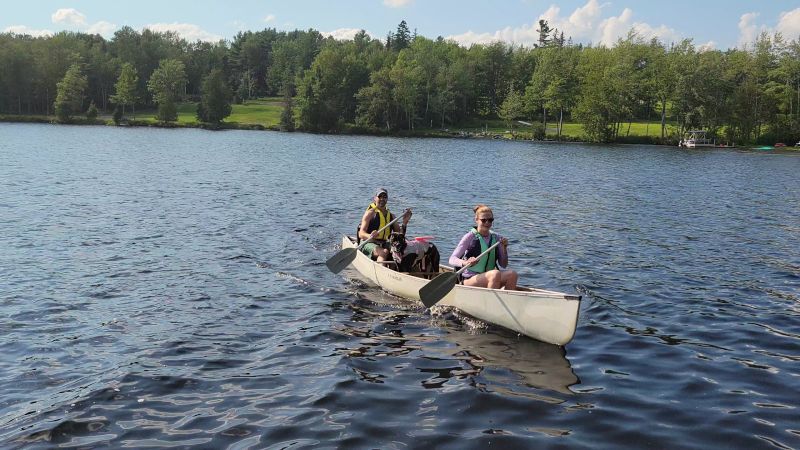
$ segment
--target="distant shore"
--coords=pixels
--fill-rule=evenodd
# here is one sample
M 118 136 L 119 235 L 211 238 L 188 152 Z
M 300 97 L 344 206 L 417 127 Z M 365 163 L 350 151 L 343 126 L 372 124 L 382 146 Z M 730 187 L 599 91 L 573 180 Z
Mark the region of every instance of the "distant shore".
M 179 112 L 179 119 L 174 122 L 163 122 L 155 120 L 153 111 L 144 111 L 136 114 L 137 118 L 127 117 L 118 124 L 114 122 L 109 114 L 103 114 L 94 120 L 83 117 L 75 117 L 68 122 L 59 122 L 53 115 L 28 115 L 0 114 L 0 122 L 9 123 L 26 123 L 133 127 L 174 128 L 195 128 L 211 130 L 234 130 L 283 131 L 278 123 L 270 120 L 270 115 L 263 115 L 259 117 L 247 116 L 254 122 L 225 121 L 217 126 L 197 121 L 188 111 L 193 104 L 184 104 Z M 326 133 L 298 128 L 293 132 L 338 135 L 358 135 L 392 137 L 511 140 L 550 143 L 586 143 L 578 136 L 565 134 L 560 137 L 549 134 L 543 139 L 533 139 L 531 132 L 506 130 L 496 119 L 485 121 L 492 126 L 479 127 L 469 126 L 440 129 L 426 128 L 411 130 L 394 130 L 390 131 L 370 129 L 351 126 L 339 131 Z M 617 141 L 606 145 L 625 144 L 635 144 L 673 146 L 677 148 L 677 140 L 669 138 L 662 141 L 660 137 L 636 134 L 622 137 Z M 761 150 L 777 149 L 782 150 L 800 150 L 800 146 L 793 146 L 789 143 L 779 143 L 775 145 L 752 144 L 736 145 L 720 145 L 712 148 L 741 148 Z M 574 132 L 577 124 L 563 124 L 566 129 Z M 636 124 L 638 129 L 648 124 Z M 239 112 L 239 116 L 247 115 Z
M 214 130 L 242 130 L 285 131 L 277 124 L 265 125 L 257 123 L 222 122 L 219 126 L 193 121 L 160 122 L 154 119 L 125 119 L 116 125 L 108 114 L 95 119 L 90 119 L 77 117 L 67 122 L 59 122 L 55 116 L 35 115 L 0 115 L 0 122 L 13 123 L 29 123 L 75 125 L 169 128 L 196 128 Z M 298 128 L 293 132 L 299 132 L 315 134 L 383 136 L 388 137 L 442 138 L 512 140 L 545 142 L 580 143 L 585 142 L 577 137 L 563 135 L 560 140 L 555 136 L 549 136 L 545 139 L 531 139 L 531 133 L 492 130 L 486 131 L 439 129 L 398 130 L 394 131 L 371 130 L 355 127 L 349 127 L 343 130 L 327 133 L 305 130 Z M 649 139 L 644 139 L 640 142 L 630 139 L 620 143 L 661 144 L 653 142 Z

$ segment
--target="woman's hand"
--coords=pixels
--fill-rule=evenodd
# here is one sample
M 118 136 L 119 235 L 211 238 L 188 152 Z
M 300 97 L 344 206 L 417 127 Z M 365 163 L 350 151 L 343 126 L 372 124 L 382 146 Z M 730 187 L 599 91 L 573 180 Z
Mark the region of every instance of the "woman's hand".
M 464 261 L 464 266 L 462 267 L 468 267 L 472 266 L 477 263 L 478 259 L 475 257 L 471 257 Z

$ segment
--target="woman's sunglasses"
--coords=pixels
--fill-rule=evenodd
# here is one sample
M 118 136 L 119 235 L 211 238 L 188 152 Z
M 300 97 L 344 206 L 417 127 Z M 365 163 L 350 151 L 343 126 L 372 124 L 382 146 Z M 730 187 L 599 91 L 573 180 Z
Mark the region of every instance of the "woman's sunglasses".
M 494 218 L 480 218 L 477 220 L 479 220 L 483 223 L 493 223 Z

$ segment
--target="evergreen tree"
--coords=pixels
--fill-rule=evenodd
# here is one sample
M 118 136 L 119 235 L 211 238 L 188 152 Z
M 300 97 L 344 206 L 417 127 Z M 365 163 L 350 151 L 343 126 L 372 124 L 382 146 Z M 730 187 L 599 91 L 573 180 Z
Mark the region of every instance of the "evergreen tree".
M 535 45 L 538 47 L 545 47 L 549 46 L 551 41 L 550 36 L 551 29 L 546 19 L 540 19 L 538 23 L 539 23 L 539 29 L 535 30 L 539 33 L 538 43 Z
M 405 20 L 402 20 L 399 24 L 393 38 L 392 43 L 392 48 L 397 51 L 401 50 L 408 47 L 411 41 L 411 34 L 409 29 Z
M 224 74 L 221 69 L 213 69 L 208 76 L 205 77 L 202 83 L 201 92 L 202 97 L 197 109 L 197 116 L 201 121 L 214 124 L 220 124 L 223 119 L 231 114 L 232 110 L 231 103 L 232 93 L 225 81 Z

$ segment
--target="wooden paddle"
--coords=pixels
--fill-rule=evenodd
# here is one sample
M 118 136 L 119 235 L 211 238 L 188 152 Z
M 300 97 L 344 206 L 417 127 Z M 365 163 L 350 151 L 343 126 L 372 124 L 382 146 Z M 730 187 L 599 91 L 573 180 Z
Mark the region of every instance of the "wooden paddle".
M 457 283 L 459 275 L 471 266 L 464 266 L 456 272 L 447 272 L 439 275 L 424 286 L 419 289 L 419 296 L 424 305 L 429 308 L 436 304 L 450 292 L 454 288 Z M 498 241 L 477 257 L 477 261 L 500 244 L 502 241 Z
M 334 273 L 338 273 L 355 260 L 358 251 L 360 251 L 362 247 L 372 240 L 370 239 L 363 241 L 357 248 L 350 247 L 341 250 L 326 261 L 326 264 L 329 270 Z M 392 225 L 404 216 L 400 215 L 381 228 L 377 230 L 377 234 L 381 232 Z

